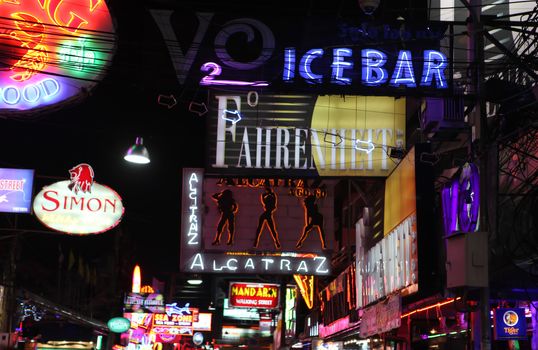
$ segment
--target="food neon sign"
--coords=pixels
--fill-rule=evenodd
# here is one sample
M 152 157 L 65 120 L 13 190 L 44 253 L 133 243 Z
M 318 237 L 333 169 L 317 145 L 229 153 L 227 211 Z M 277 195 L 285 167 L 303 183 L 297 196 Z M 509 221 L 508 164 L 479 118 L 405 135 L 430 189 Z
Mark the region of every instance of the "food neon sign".
M 4 29 L 0 35 L 0 47 L 9 49 L 0 68 L 0 108 L 20 112 L 42 108 L 60 103 L 65 100 L 81 96 L 97 84 L 110 61 L 115 44 L 113 23 L 105 1 L 101 0 L 26 0 L 24 1 L 4 1 L 0 3 L 0 24 Z

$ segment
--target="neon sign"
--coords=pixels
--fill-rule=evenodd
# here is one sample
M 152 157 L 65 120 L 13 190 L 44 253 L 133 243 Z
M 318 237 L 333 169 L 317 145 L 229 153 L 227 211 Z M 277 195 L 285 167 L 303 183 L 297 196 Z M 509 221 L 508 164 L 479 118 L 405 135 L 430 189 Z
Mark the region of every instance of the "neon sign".
M 389 75 L 387 64 L 387 55 L 379 50 L 368 48 L 361 50 L 362 76 L 360 82 L 366 86 L 379 86 L 387 82 Z M 423 55 L 423 69 L 420 81 L 420 87 L 430 87 L 434 85 L 438 89 L 447 88 L 446 78 L 444 70 L 448 65 L 446 56 L 441 52 L 433 50 L 424 50 Z M 307 50 L 300 59 L 298 70 L 300 76 L 307 84 L 320 84 L 324 81 L 326 68 L 322 64 L 325 53 L 321 48 Z M 334 84 L 349 85 L 353 83 L 350 72 L 346 77 L 345 70 L 352 71 L 354 63 L 345 59 L 353 57 L 353 52 L 350 48 L 341 47 L 332 49 L 332 62 L 330 66 L 330 82 Z M 408 50 L 400 50 L 390 80 L 390 85 L 395 87 L 404 86 L 412 88 L 418 86 L 415 79 L 412 53 Z M 296 48 L 285 48 L 284 53 L 284 65 L 282 78 L 284 82 L 292 82 L 295 78 Z
M 451 180 L 442 190 L 442 201 L 445 233 L 449 235 L 456 232 L 476 232 L 479 227 L 480 189 L 480 180 L 477 165 L 468 162 L 462 169 L 460 176 Z
M 94 173 L 92 168 L 87 164 L 82 163 L 69 170 L 70 180 L 57 182 L 45 187 L 36 195 L 33 205 L 33 210 L 37 217 L 43 224 L 52 229 L 70 234 L 81 235 L 101 233 L 111 229 L 119 224 L 124 212 L 122 201 L 118 194 L 108 187 L 94 182 Z
M 0 4 L 0 25 L 7 29 L 0 34 L 0 42 L 2 46 L 13 48 L 0 73 L 0 109 L 7 109 L 21 112 L 45 108 L 83 95 L 101 79 L 111 58 L 115 43 L 113 23 L 105 1 L 99 0 L 65 0 L 61 1 L 41 0 L 28 0 L 24 1 L 5 1 Z M 94 37 L 97 31 L 100 38 Z
M 230 282 L 229 299 L 230 307 L 241 307 L 254 308 L 271 309 L 279 307 L 279 284 L 262 284 L 254 283 Z

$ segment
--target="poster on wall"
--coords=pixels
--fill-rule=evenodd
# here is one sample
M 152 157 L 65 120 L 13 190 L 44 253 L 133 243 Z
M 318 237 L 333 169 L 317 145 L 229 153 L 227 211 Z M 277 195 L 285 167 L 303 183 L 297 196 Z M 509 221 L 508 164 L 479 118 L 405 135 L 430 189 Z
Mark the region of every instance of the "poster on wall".
M 330 273 L 329 256 L 333 248 L 333 208 L 335 180 L 327 179 L 243 178 L 228 178 L 206 177 L 202 169 L 185 168 L 183 174 L 182 223 L 180 265 L 181 271 L 221 273 L 261 273 L 311 275 L 326 275 Z
M 34 170 L 30 169 L 14 169 L 0 168 L 0 212 L 9 213 L 30 213 L 31 209 L 34 174 Z
M 215 92 L 211 95 L 207 132 L 209 144 L 206 170 L 208 174 L 239 175 L 246 171 L 254 176 L 347 176 L 387 177 L 398 163 L 398 159 L 390 157 L 391 149 L 405 146 L 405 113 L 406 99 L 380 96 L 292 95 L 281 95 L 261 94 L 251 91 L 240 93 Z
M 55 106 L 86 97 L 88 93 L 103 77 L 112 60 L 113 53 L 115 49 L 115 36 L 112 18 L 105 1 L 66 0 L 56 1 L 24 0 L 26 1 L 4 1 L 0 3 L 0 26 L 4 29 L 0 35 L 0 42 L 3 46 L 12 48 L 11 54 L 3 60 L 0 72 L 0 111 L 21 114 L 50 109 Z

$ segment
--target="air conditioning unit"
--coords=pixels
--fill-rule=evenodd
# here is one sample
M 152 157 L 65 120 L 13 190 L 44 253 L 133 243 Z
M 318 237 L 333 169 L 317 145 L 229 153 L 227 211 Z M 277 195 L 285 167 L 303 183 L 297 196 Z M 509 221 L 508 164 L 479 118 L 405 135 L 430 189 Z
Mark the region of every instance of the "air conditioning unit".
M 462 96 L 455 96 L 451 98 L 439 98 L 429 97 L 422 100 L 420 112 L 420 119 L 421 129 L 427 134 L 445 131 L 451 131 L 449 132 L 465 128 L 464 111 L 464 102 Z
M 466 287 L 488 287 L 488 237 L 487 232 L 469 232 L 456 234 L 448 237 L 446 242 L 447 252 L 446 264 L 447 282 L 446 286 L 448 289 Z

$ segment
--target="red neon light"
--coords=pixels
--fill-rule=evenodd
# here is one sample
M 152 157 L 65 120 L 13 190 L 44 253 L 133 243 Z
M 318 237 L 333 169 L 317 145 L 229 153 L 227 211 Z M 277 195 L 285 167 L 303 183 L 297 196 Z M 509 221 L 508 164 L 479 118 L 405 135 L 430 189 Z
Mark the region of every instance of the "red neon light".
M 409 312 L 403 315 L 401 315 L 401 318 L 403 318 L 420 312 L 429 310 L 436 307 L 439 307 L 452 303 L 457 300 L 461 299 L 461 297 L 456 297 L 458 298 L 451 298 L 446 301 L 442 302 L 439 302 L 435 304 L 422 308 Z

